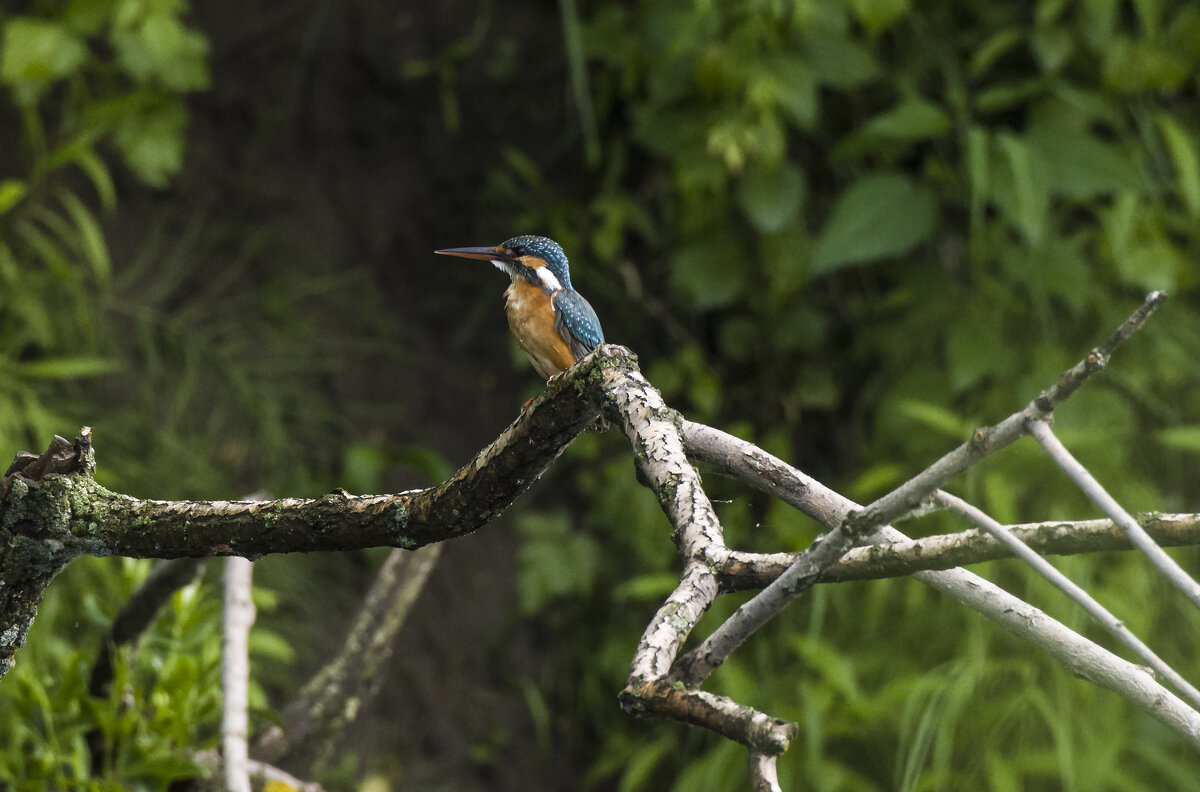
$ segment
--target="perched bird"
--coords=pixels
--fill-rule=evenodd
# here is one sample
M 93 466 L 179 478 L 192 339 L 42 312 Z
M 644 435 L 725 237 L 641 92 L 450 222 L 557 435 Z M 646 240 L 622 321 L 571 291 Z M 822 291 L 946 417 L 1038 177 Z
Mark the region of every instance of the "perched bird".
M 559 244 L 543 236 L 524 235 L 512 238 L 494 247 L 469 247 L 438 250 L 438 254 L 489 261 L 510 276 L 511 282 L 506 291 L 506 314 L 511 331 L 539 374 L 548 379 L 568 368 L 604 341 L 603 331 L 594 309 L 571 285 L 568 260 Z

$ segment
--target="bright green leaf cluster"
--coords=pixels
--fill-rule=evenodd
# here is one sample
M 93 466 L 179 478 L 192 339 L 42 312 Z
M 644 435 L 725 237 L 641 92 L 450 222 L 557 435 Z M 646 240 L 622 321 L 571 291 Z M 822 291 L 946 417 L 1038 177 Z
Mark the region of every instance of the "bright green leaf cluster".
M 186 5 L 176 0 L 81 0 L 37 16 L 0 16 L 0 100 L 13 103 L 8 115 L 22 121 L 0 130 L 0 149 L 11 153 L 4 165 L 22 170 L 0 174 L 0 381 L 0 437 L 11 443 L 34 443 L 75 422 L 55 412 L 43 398 L 45 380 L 72 380 L 112 372 L 118 364 L 98 351 L 98 304 L 111 283 L 112 266 L 99 210 L 112 210 L 117 203 L 111 164 L 104 158 L 113 148 L 137 177 L 152 186 L 165 186 L 181 167 L 186 121 L 184 94 L 208 86 L 206 39 L 181 21 Z

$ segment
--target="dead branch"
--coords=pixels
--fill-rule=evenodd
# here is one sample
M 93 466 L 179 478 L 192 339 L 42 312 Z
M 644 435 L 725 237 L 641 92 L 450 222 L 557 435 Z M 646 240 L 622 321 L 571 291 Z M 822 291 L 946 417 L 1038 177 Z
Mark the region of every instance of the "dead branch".
M 951 512 L 962 516 L 987 531 L 1087 612 L 1093 619 L 1132 651 L 1156 673 L 1168 681 L 1175 690 L 1195 707 L 1200 707 L 1200 692 L 1141 641 L 1115 616 L 1085 591 L 989 516 L 979 509 L 957 497 L 940 491 L 937 496 L 939 505 Z
M 852 548 L 822 574 L 817 583 L 827 583 L 900 577 L 924 570 L 940 570 L 1014 557 L 1003 543 L 981 530 L 969 529 L 964 531 Z M 1053 521 L 1007 525 L 1004 529 L 1040 555 L 1072 555 L 1111 551 L 1127 551 L 1134 548 L 1128 537 L 1109 519 L 1094 519 L 1078 521 Z M 716 572 L 722 592 L 761 588 L 775 579 L 796 560 L 798 553 L 753 553 L 731 550 L 727 563 Z M 1200 515 L 1148 513 L 1136 517 L 1137 521 L 1154 541 L 1165 548 L 1200 544 Z
M 655 493 L 684 562 L 678 585 L 651 619 L 637 646 L 621 702 L 629 713 L 658 715 L 701 726 L 749 746 L 755 788 L 778 789 L 774 757 L 786 750 L 798 727 L 699 688 L 713 671 L 762 624 L 816 582 L 907 573 L 1037 645 L 1078 675 L 1121 694 L 1200 748 L 1200 715 L 1138 667 L 1115 656 L 1008 593 L 962 569 L 942 567 L 1007 554 L 1001 542 L 975 532 L 913 541 L 887 524 L 924 507 L 947 480 L 1028 432 L 1106 363 L 1113 349 L 1139 327 L 1164 297 L 1155 292 L 1116 332 L 1027 406 L 995 426 L 977 429 L 970 440 L 888 495 L 862 508 L 760 449 L 712 429 L 684 421 L 641 374 L 629 350 L 606 345 L 557 378 L 499 438 L 440 487 L 391 495 L 355 496 L 339 491 L 315 500 L 198 503 L 138 500 L 104 490 L 91 479 L 92 452 L 87 434 L 73 445 L 59 438 L 44 455 L 18 457 L 0 495 L 0 625 L 0 672 L 6 671 L 23 639 L 43 589 L 56 570 L 79 554 L 180 557 L 359 548 L 377 546 L 411 548 L 472 532 L 498 515 L 547 468 L 573 438 L 603 415 L 622 431 L 630 443 L 640 480 Z M 728 548 L 716 513 L 689 458 L 707 462 L 801 509 L 830 530 L 802 554 L 752 554 Z M 1044 552 L 1079 552 L 1083 539 L 1116 548 L 1111 522 L 1084 523 L 1032 525 L 1019 530 Z M 756 587 L 764 589 L 689 653 L 680 650 L 701 617 L 722 591 Z M 1182 524 L 1158 515 L 1146 522 L 1165 534 Z M 369 632 L 377 617 L 364 612 Z M 1184 530 L 1197 530 L 1194 516 Z
M 223 579 L 224 597 L 224 615 L 222 649 L 222 686 L 223 700 L 221 733 L 224 788 L 229 792 L 251 792 L 250 771 L 248 765 L 248 719 L 250 668 L 249 659 L 249 633 L 256 615 L 251 595 L 253 567 L 252 562 L 239 556 L 226 559 Z
M 355 719 L 360 708 L 344 706 L 347 701 L 366 702 L 373 697 L 384 676 L 384 666 L 395 648 L 395 639 L 440 555 L 441 545 L 430 545 L 415 551 L 393 550 L 380 568 L 339 653 L 319 670 L 281 714 L 282 726 L 272 727 L 256 741 L 252 753 L 266 762 L 292 764 L 301 760 L 310 768 L 320 769 L 331 759 L 348 724 Z
M 832 529 L 800 554 L 787 569 L 738 610 L 689 654 L 686 672 L 677 677 L 693 684 L 703 680 L 754 632 L 777 615 L 786 605 L 809 589 L 851 547 L 878 532 L 893 533 L 888 524 L 912 512 L 944 484 L 986 456 L 1007 446 L 1025 434 L 1031 421 L 1045 419 L 1090 376 L 1103 368 L 1116 345 L 1130 336 L 1165 298 L 1162 292 L 1153 292 L 1105 343 L 1094 349 L 1079 363 L 1062 373 L 1056 383 L 1023 409 L 993 427 L 977 429 L 970 439 L 894 490 L 860 510 L 847 501 L 838 521 L 825 524 Z M 828 498 L 823 503 L 831 506 L 834 499 Z
M 1029 431 L 1054 461 L 1082 491 L 1095 504 L 1124 532 L 1134 546 L 1148 557 L 1153 565 L 1177 588 L 1187 596 L 1195 606 L 1200 607 L 1200 584 L 1188 575 L 1141 527 L 1070 453 L 1055 436 L 1045 420 L 1032 420 L 1029 426 Z
M 411 549 L 469 533 L 493 520 L 532 485 L 575 437 L 597 419 L 600 408 L 588 397 L 587 379 L 610 365 L 636 365 L 633 355 L 619 346 L 610 348 L 556 380 L 491 444 L 447 481 L 433 488 L 390 495 L 355 496 L 340 490 L 318 499 L 201 502 L 143 500 L 106 490 L 91 477 L 95 464 L 89 428 L 73 443 L 57 436 L 43 455 L 19 454 L 0 485 L 0 645 L 0 677 L 7 673 L 24 641 L 46 586 L 57 572 L 79 555 L 170 558 L 234 555 L 255 559 L 268 553 L 360 549 L 383 546 Z

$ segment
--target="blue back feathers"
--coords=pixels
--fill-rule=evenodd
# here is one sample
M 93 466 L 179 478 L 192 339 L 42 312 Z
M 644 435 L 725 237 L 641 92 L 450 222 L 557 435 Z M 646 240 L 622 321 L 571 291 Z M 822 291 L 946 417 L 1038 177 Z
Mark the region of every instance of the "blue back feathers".
M 565 290 L 556 294 L 553 299 L 556 319 L 555 326 L 561 335 L 564 328 L 567 332 L 566 339 L 577 360 L 605 341 L 604 334 L 598 318 L 593 308 L 578 292 Z

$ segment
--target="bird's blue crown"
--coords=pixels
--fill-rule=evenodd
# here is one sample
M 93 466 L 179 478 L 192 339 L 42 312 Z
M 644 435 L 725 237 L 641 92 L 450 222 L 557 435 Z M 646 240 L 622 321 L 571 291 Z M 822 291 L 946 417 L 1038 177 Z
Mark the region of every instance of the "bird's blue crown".
M 573 290 L 570 280 L 568 260 L 561 246 L 556 242 L 544 236 L 530 235 L 516 236 L 504 242 L 500 245 L 515 257 L 530 256 L 541 258 L 566 290 Z

